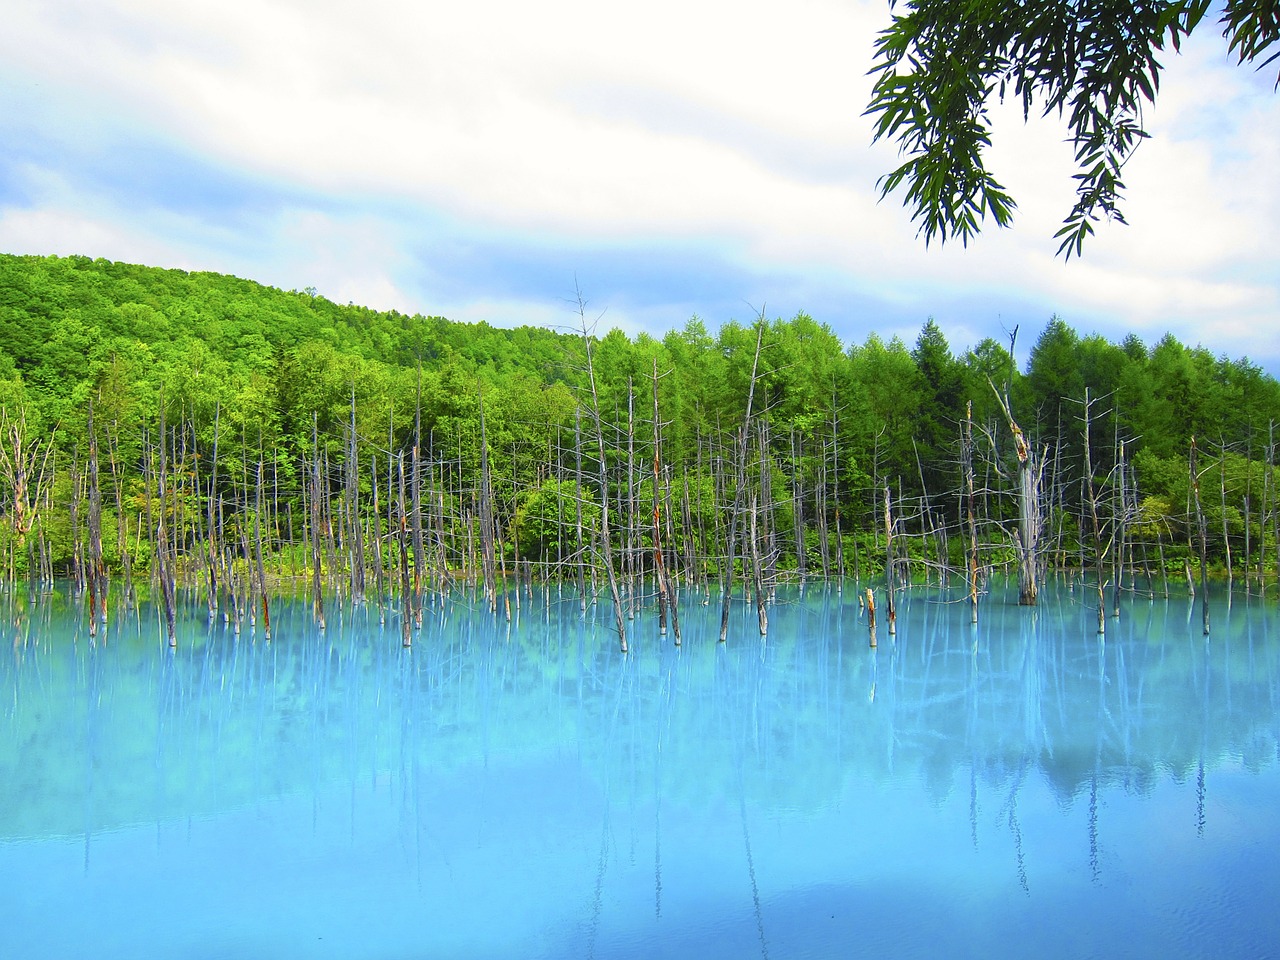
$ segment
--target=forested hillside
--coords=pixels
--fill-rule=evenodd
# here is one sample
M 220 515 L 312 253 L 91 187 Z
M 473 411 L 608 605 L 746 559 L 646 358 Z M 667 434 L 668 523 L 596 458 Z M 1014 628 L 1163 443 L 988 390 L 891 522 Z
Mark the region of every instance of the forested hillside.
M 414 582 L 471 576 L 507 564 L 568 577 L 596 573 L 593 558 L 613 556 L 630 576 L 654 572 L 659 557 L 689 580 L 760 566 L 760 577 L 866 575 L 884 566 L 886 538 L 894 537 L 905 563 L 992 566 L 1017 549 L 1019 435 L 1037 464 L 1045 561 L 1102 570 L 1101 562 L 1182 568 L 1202 531 L 1209 561 L 1234 570 L 1274 568 L 1277 525 L 1273 426 L 1280 418 L 1280 384 L 1245 359 L 1228 359 L 1167 336 L 1154 343 L 1083 336 L 1056 318 L 1014 342 L 1026 366 L 1015 365 L 1006 332 L 956 356 L 939 326 L 927 319 L 913 344 L 876 337 L 845 345 L 822 322 L 804 315 L 709 327 L 693 317 L 658 339 L 596 330 L 588 342 L 568 311 L 564 330 L 508 329 L 339 305 L 307 292 L 284 292 L 240 279 L 77 258 L 0 256 L 0 386 L 4 557 L 11 574 L 37 563 L 47 574 L 83 574 L 92 552 L 91 500 L 101 499 L 102 563 L 109 569 L 153 569 L 163 536 L 178 570 L 252 568 L 254 536 L 278 573 L 317 573 L 353 592 L 357 564 L 389 580 L 403 548 Z M 1195 437 L 1199 484 L 1192 485 L 1188 457 Z

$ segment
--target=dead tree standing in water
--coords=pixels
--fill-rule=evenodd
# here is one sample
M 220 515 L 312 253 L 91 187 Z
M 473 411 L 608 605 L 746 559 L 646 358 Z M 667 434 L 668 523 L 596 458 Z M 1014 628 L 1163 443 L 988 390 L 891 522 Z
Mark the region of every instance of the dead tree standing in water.
M 577 301 L 586 356 L 588 380 L 591 400 L 590 412 L 594 423 L 599 456 L 599 478 L 601 497 L 600 550 L 602 554 L 615 615 L 615 624 L 619 639 L 620 652 L 628 653 L 625 619 L 612 552 L 612 544 L 609 523 L 609 498 L 606 452 L 604 441 L 598 394 L 594 372 L 591 345 L 591 334 L 585 319 L 586 302 L 578 291 Z
M 1189 464 L 1189 477 L 1194 504 L 1197 535 L 1197 549 L 1200 568 L 1203 633 L 1207 637 L 1210 632 L 1210 617 L 1208 599 L 1207 544 L 1207 520 L 1202 506 L 1197 459 L 1197 444 L 1194 435 L 1190 441 Z
M 401 621 L 402 645 L 407 648 L 412 645 L 411 620 L 414 615 L 412 592 L 413 588 L 410 580 L 408 558 L 408 545 L 409 525 L 405 497 L 405 473 L 403 453 L 398 457 L 398 508 L 397 515 L 398 531 L 399 563 L 401 582 Z
M 493 510 L 492 483 L 488 452 L 488 444 L 485 420 L 483 392 L 481 390 L 478 401 L 480 434 L 480 481 L 479 502 L 483 592 L 486 604 L 491 612 L 497 612 L 496 584 L 495 529 Z
M 1097 634 L 1102 637 L 1105 633 L 1105 591 L 1106 587 L 1105 568 L 1106 556 L 1113 540 L 1104 545 L 1098 513 L 1097 497 L 1094 484 L 1090 438 L 1092 422 L 1092 404 L 1096 398 L 1090 398 L 1090 389 L 1086 388 L 1083 403 L 1083 420 L 1084 484 L 1095 554 L 1095 571 L 1097 602 Z
M 319 629 L 324 630 L 326 626 L 323 597 L 321 539 L 321 470 L 320 451 L 318 441 L 318 415 L 313 413 L 313 459 L 311 475 L 310 503 L 312 560 L 313 612 Z
M 264 465 L 260 439 L 259 455 L 257 469 L 255 497 L 256 499 L 253 530 L 254 552 L 254 561 L 261 602 L 264 631 L 264 639 L 269 641 L 271 637 L 270 615 L 266 577 L 263 559 L 261 522 L 264 506 L 263 496 L 264 474 Z
M 156 530 L 157 546 L 156 557 L 169 646 L 176 647 L 173 564 L 169 546 L 167 476 L 168 472 L 167 431 L 163 396 L 161 394 L 159 436 L 160 460 L 158 475 L 158 518 Z
M 1041 484 L 1043 473 L 1043 455 L 1037 455 L 1012 416 L 1007 395 L 1003 394 L 988 380 L 1004 415 L 1014 442 L 1018 465 L 1018 525 L 1014 537 L 1018 561 L 1019 604 L 1024 605 L 1036 605 L 1038 597 L 1038 581 L 1040 561 L 1040 538 L 1043 525 L 1041 495 Z
M 966 404 L 966 416 L 962 441 L 962 449 L 965 491 L 965 507 L 968 536 L 968 580 L 970 607 L 970 622 L 974 624 L 978 623 L 979 567 L 978 538 L 975 512 L 975 481 L 973 461 L 974 449 L 972 427 L 972 400 Z
M 28 546 L 28 536 L 36 524 L 52 479 L 49 465 L 56 427 L 44 438 L 32 438 L 29 433 L 25 407 L 20 406 L 15 417 L 7 407 L 0 407 L 0 476 L 8 490 L 8 510 L 15 553 Z M 35 565 L 32 554 L 28 549 L 28 574 L 34 585 Z
M 896 561 L 894 553 L 894 524 L 891 512 L 891 494 L 889 485 L 886 481 L 884 488 L 884 522 L 886 538 L 885 545 L 886 556 L 885 569 L 885 590 L 888 631 L 891 636 L 896 635 L 896 600 L 895 596 L 896 578 Z
M 764 326 L 763 310 L 757 324 L 757 337 L 743 422 L 738 432 L 735 471 L 737 481 L 731 517 L 728 541 L 728 553 L 721 613 L 720 643 L 727 639 L 735 561 L 735 549 L 745 498 L 746 476 L 746 461 L 750 432 L 754 394 L 757 378 Z
M 348 533 L 347 537 L 350 568 L 350 583 L 353 605 L 365 602 L 366 579 L 363 530 L 360 518 L 359 502 L 358 435 L 357 431 L 355 386 L 352 382 L 351 403 L 347 451 L 345 459 Z
M 681 637 L 675 591 L 672 589 L 663 555 L 661 512 L 661 423 L 659 407 L 657 361 L 655 357 L 652 371 L 653 397 L 654 449 L 653 458 L 653 538 L 655 573 L 658 591 L 660 634 L 665 635 L 667 627 L 667 612 L 669 607 L 674 631 L 674 642 L 678 647 L 681 643 Z
M 93 426 L 93 398 L 88 403 L 88 635 L 97 637 L 97 622 L 106 623 L 106 567 L 102 560 L 102 495 L 97 478 L 97 434 Z

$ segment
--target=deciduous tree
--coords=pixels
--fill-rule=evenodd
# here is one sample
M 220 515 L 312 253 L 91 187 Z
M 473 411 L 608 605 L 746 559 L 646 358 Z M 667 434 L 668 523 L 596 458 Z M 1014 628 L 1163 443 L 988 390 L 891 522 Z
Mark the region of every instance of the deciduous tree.
M 905 186 L 904 200 L 926 241 L 956 238 L 967 245 L 989 213 L 1000 227 L 1011 223 L 1016 203 L 989 169 L 984 155 L 991 142 L 991 101 L 1015 97 L 1028 119 L 1033 109 L 1066 118 L 1078 170 L 1076 200 L 1057 235 L 1061 256 L 1078 255 L 1099 218 L 1122 222 L 1123 167 L 1144 137 L 1143 105 L 1156 101 L 1163 65 L 1159 57 L 1178 51 L 1183 40 L 1205 22 L 1210 0 L 1030 0 L 1014 3 L 991 0 L 905 0 L 876 40 L 873 95 L 866 112 L 876 119 L 875 138 L 896 141 L 907 159 L 880 181 L 883 196 Z M 1230 52 L 1242 63 L 1272 64 L 1280 54 L 1280 17 L 1275 0 L 1225 0 L 1219 22 Z

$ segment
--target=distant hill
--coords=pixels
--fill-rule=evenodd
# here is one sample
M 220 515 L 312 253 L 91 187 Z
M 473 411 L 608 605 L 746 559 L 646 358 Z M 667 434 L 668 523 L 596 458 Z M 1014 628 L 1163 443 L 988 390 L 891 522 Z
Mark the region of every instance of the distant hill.
M 285 291 L 228 275 L 157 268 L 82 257 L 0 255 L 0 355 L 7 355 L 27 380 L 55 390 L 85 375 L 112 355 L 144 343 L 160 364 L 183 354 L 193 339 L 233 363 L 266 370 L 279 352 L 309 342 L 322 342 L 345 354 L 405 367 L 455 356 L 480 366 L 517 367 L 546 372 L 562 358 L 565 336 L 536 326 L 507 329 L 350 305 L 344 306 L 307 292 Z
M 913 345 L 873 335 L 846 346 L 827 325 L 804 314 L 745 326 L 730 320 L 711 332 L 696 316 L 658 338 L 612 331 L 592 339 L 590 386 L 584 337 L 536 327 L 508 329 L 334 303 L 309 292 L 284 291 L 239 278 L 71 257 L 0 255 L 0 418 L 21 418 L 27 447 L 51 438 L 65 525 L 63 555 L 70 544 L 93 403 L 96 441 L 107 449 L 125 519 L 127 487 L 144 492 L 152 481 L 157 437 L 163 436 L 185 499 L 208 501 L 210 484 L 243 498 L 254 450 L 294 519 L 305 515 L 300 477 L 319 462 L 351 472 L 328 474 L 333 495 L 388 484 L 396 456 L 429 468 L 451 496 L 452 521 L 464 532 L 476 515 L 476 491 L 491 485 L 498 526 L 524 525 L 530 549 L 562 551 L 564 517 L 576 517 L 581 496 L 627 508 L 630 538 L 650 523 L 655 434 L 661 434 L 660 463 L 683 498 L 681 543 L 711 551 L 741 483 L 752 485 L 770 513 L 762 522 L 771 551 L 828 569 L 844 554 L 877 554 L 888 494 L 922 553 L 952 549 L 968 535 L 959 528 L 961 462 L 972 456 L 981 468 L 982 504 L 997 540 L 1006 537 L 1013 444 L 996 389 L 1007 396 L 1021 433 L 1044 458 L 1045 515 L 1065 557 L 1076 557 L 1085 498 L 1099 496 L 1117 530 L 1130 523 L 1160 549 L 1187 549 L 1190 443 L 1195 437 L 1204 470 L 1209 528 L 1219 540 L 1210 553 L 1273 558 L 1280 521 L 1280 479 L 1275 468 L 1280 384 L 1247 359 L 1231 360 L 1165 335 L 1153 344 L 1079 334 L 1060 318 L 1048 319 L 1019 370 L 1005 344 L 989 339 L 956 356 L 938 324 L 928 318 Z M 0 476 L 0 554 L 5 520 L 22 521 L 15 480 Z M 529 533 L 536 511 L 555 530 Z M 14 453 L 14 437 L 0 429 L 0 452 Z M 744 456 L 734 477 L 725 465 Z

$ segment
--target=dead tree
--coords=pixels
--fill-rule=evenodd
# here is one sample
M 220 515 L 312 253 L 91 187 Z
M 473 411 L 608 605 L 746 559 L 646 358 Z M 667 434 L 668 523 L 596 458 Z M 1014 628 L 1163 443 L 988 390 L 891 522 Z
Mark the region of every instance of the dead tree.
M 28 428 L 25 406 L 19 406 L 16 412 L 11 412 L 8 407 L 0 406 L 0 476 L 8 492 L 9 515 L 15 552 L 21 551 L 27 544 L 27 538 L 36 524 L 52 480 L 50 464 L 56 427 L 45 437 L 33 437 Z M 28 574 L 32 573 L 30 562 Z
M 884 516 L 886 561 L 885 566 L 885 581 L 886 613 L 888 625 L 888 631 L 891 636 L 896 635 L 896 601 L 895 597 L 896 577 L 896 559 L 894 553 L 894 524 L 891 512 L 891 491 L 887 481 L 884 486 Z
M 620 650 L 624 654 L 628 652 L 625 617 L 621 600 L 612 550 L 612 543 L 609 522 L 609 498 L 607 463 L 598 393 L 594 372 L 591 344 L 592 335 L 585 318 L 586 302 L 578 290 L 577 297 L 578 310 L 585 350 L 591 404 L 589 410 L 594 424 L 599 457 L 598 473 L 601 497 L 601 510 L 599 551 L 602 556 L 613 606 Z
M 978 623 L 979 569 L 979 558 L 975 503 L 975 481 L 973 461 L 974 453 L 972 414 L 972 400 L 966 404 L 966 417 L 963 430 L 962 443 L 962 453 L 965 493 L 965 513 L 968 536 L 968 581 L 970 608 L 970 622 L 974 624 Z
M 269 641 L 271 637 L 270 615 L 266 577 L 263 559 L 261 520 L 264 508 L 263 490 L 264 482 L 264 465 L 260 443 L 255 489 L 255 505 L 253 534 L 254 550 L 254 562 L 261 605 L 265 639 Z
M 1086 388 L 1083 403 L 1083 414 L 1084 490 L 1093 542 L 1097 601 L 1097 635 L 1105 635 L 1105 599 L 1106 581 L 1105 574 L 1106 558 L 1115 536 L 1104 543 L 1101 524 L 1098 513 L 1098 503 L 1093 477 L 1091 441 L 1092 405 L 1096 398 L 1090 398 L 1090 390 Z
M 99 619 L 105 626 L 107 618 L 107 602 L 106 598 L 107 580 L 103 558 L 101 497 L 99 479 L 97 440 L 93 416 L 93 403 L 91 398 L 88 407 L 88 422 L 87 427 L 89 438 L 88 473 L 88 516 L 89 538 L 88 561 L 89 607 L 89 633 L 91 637 L 96 636 Z
M 110 425 L 106 431 L 109 459 L 115 496 L 117 523 L 117 550 L 120 557 L 124 579 L 124 596 L 128 601 L 133 595 L 132 577 L 132 557 L 129 545 L 129 514 L 125 509 L 124 492 L 122 472 L 116 454 L 117 441 L 113 441 Z
M 733 582 L 736 544 L 745 497 L 746 477 L 746 462 L 753 408 L 753 403 L 763 336 L 764 320 L 763 311 L 757 324 L 757 337 L 743 421 L 737 436 L 736 469 L 737 486 L 731 514 L 727 562 L 721 613 L 720 642 L 724 642 L 727 638 Z
M 485 601 L 491 612 L 495 612 L 497 607 L 495 557 L 495 528 L 493 512 L 493 499 L 483 396 L 481 391 L 478 401 L 479 408 L 480 446 L 480 534 L 482 557 L 482 576 Z
M 1207 637 L 1210 632 L 1210 617 L 1208 601 L 1207 544 L 1207 520 L 1202 506 L 1197 459 L 1197 444 L 1194 436 L 1190 440 L 1189 463 L 1189 475 L 1191 491 L 1194 504 L 1197 536 L 1196 541 L 1200 568 L 1203 633 Z
M 345 468 L 348 553 L 350 566 L 350 584 L 353 604 L 364 603 L 366 590 L 366 577 L 364 547 L 364 538 L 359 509 L 359 465 L 355 386 L 353 380 L 347 450 L 344 464 Z
M 654 447 L 653 456 L 653 539 L 655 574 L 658 592 L 660 634 L 665 635 L 667 627 L 667 613 L 669 607 L 673 624 L 675 645 L 681 645 L 681 637 L 675 591 L 671 588 L 663 553 L 661 509 L 662 502 L 661 489 L 661 423 L 659 405 L 657 361 L 655 357 L 652 370 Z
M 170 647 L 176 647 L 174 582 L 173 561 L 170 554 L 167 477 L 168 473 L 167 432 L 163 394 L 160 398 L 160 415 L 159 436 L 160 462 L 158 472 L 158 492 L 159 506 L 157 514 L 158 520 L 156 530 L 158 573 L 167 630 L 168 643 Z
M 838 588 L 842 588 L 843 580 L 846 576 L 843 546 L 843 535 L 841 525 L 839 482 L 840 471 L 839 458 L 838 408 L 835 388 L 833 383 L 832 410 L 832 463 L 831 470 L 832 482 L 831 500 L 834 504 L 834 527 L 836 550 L 835 562 Z M 825 505 L 821 515 L 820 528 L 824 544 L 826 537 Z M 855 579 L 857 572 L 857 542 L 855 537 L 854 542 L 854 557 Z M 821 460 L 825 473 L 825 448 Z
M 1041 546 L 1040 542 L 1043 525 L 1041 494 L 1044 455 L 1035 453 L 1012 415 L 1007 395 L 1000 392 L 988 378 L 989 384 L 1002 410 L 1014 442 L 1018 466 L 1017 494 L 1018 512 L 1018 525 L 1014 533 L 1015 546 L 1018 562 L 1019 604 L 1031 606 L 1037 604 Z
M 321 488 L 321 462 L 318 438 L 318 415 L 313 413 L 313 456 L 310 493 L 310 524 L 312 555 L 312 595 L 314 617 L 320 630 L 326 629 L 324 609 L 321 541 L 322 531 Z
M 423 578 L 425 574 L 425 554 L 422 515 L 421 467 L 423 456 L 421 440 L 421 361 L 417 367 L 417 379 L 414 422 L 414 436 L 410 474 L 410 490 L 412 506 L 411 520 L 413 540 L 413 583 L 412 606 L 415 627 L 421 627 L 423 615 Z
M 766 428 L 766 424 L 763 420 L 758 423 L 759 467 L 760 479 L 759 490 L 753 487 L 750 496 L 747 554 L 750 558 L 757 612 L 758 627 L 761 636 L 767 635 L 768 627 L 767 601 L 770 595 L 772 580 L 766 569 L 766 565 L 772 565 L 772 550 L 768 548 L 772 525 L 768 521 L 768 512 L 771 501 L 770 468 Z M 765 522 L 766 530 L 760 531 L 760 500 L 764 501 Z M 762 539 L 766 544 L 768 554 L 762 556 L 761 545 Z
M 413 596 L 413 587 L 410 580 L 408 554 L 409 523 L 406 509 L 404 456 L 402 451 L 398 459 L 398 486 L 397 511 L 399 564 L 401 584 L 401 624 L 402 644 L 406 649 L 412 646 L 411 621 L 414 615 Z
M 211 623 L 216 617 L 218 610 L 218 597 L 219 567 L 221 552 L 217 539 L 216 507 L 220 428 L 220 404 L 216 404 L 213 431 L 213 442 L 208 490 L 206 501 L 206 546 L 207 598 L 208 616 Z

